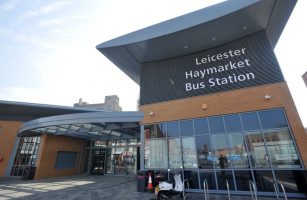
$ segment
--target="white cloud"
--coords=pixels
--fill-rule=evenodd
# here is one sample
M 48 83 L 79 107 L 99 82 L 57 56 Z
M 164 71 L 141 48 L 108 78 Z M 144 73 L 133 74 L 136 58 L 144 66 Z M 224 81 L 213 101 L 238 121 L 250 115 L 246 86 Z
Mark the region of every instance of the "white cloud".
M 18 43 L 22 43 L 36 47 L 38 47 L 44 49 L 50 49 L 52 50 L 56 49 L 56 45 L 51 41 L 48 41 L 43 39 L 42 36 L 36 35 L 28 35 L 22 32 L 19 32 L 12 29 L 7 29 L 9 28 L 4 29 L 0 27 L 0 35 L 5 35 L 6 37 L 11 39 Z
M 85 15 L 81 15 L 77 14 L 79 15 L 75 15 L 67 17 L 56 18 L 52 19 L 40 20 L 37 22 L 37 26 L 40 27 L 42 27 L 57 26 L 61 25 L 79 20 L 85 19 L 88 17 Z
M 3 1 L 1 5 L 0 3 L 0 11 L 4 11 L 7 12 L 13 10 L 17 7 L 20 0 L 9 0 L 11 1 L 7 0 L 9 1 Z
M 45 15 L 57 10 L 58 10 L 67 5 L 73 2 L 70 0 L 63 0 L 61 1 L 50 1 L 52 2 L 48 4 L 37 8 L 34 10 L 29 11 L 25 13 L 21 16 L 22 19 L 27 18 L 33 17 L 41 15 Z

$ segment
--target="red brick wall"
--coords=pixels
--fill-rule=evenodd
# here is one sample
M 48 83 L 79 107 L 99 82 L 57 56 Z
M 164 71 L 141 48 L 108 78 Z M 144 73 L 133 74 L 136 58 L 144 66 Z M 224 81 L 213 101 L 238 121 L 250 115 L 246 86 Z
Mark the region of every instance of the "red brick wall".
M 0 157 L 4 158 L 3 159 L 3 162 L 0 163 L 0 177 L 1 177 L 5 176 L 5 172 L 9 163 L 10 157 L 16 155 L 11 155 L 13 150 L 16 139 L 17 131 L 21 125 L 22 123 L 23 122 L 11 121 L 0 121 Z
M 41 179 L 46 178 L 66 176 L 75 175 L 80 173 L 82 163 L 81 158 L 84 157 L 85 141 L 81 139 L 77 139 L 69 137 L 49 135 L 44 133 L 42 136 L 41 144 L 38 156 L 36 173 L 35 174 L 35 179 Z M 55 165 L 58 151 L 65 151 L 76 152 L 78 153 L 77 158 L 77 163 L 75 168 L 63 169 L 55 169 Z

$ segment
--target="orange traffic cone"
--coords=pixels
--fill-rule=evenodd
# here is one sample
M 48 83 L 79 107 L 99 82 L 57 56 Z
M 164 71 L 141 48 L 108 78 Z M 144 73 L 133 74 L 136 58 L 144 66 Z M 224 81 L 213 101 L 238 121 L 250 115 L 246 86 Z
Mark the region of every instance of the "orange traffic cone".
M 150 191 L 152 191 L 153 187 L 151 175 L 151 173 L 149 173 L 148 185 L 147 189 Z

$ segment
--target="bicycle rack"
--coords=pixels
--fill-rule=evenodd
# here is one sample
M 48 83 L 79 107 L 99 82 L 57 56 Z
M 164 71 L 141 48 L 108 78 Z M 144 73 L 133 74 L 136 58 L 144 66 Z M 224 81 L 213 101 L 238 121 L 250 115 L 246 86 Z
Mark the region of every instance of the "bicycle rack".
M 185 191 L 185 182 L 187 182 L 188 189 L 189 191 L 189 184 L 188 179 L 185 179 L 183 182 L 183 200 L 187 199 L 186 198 Z
M 231 200 L 230 193 L 228 180 L 226 178 L 226 184 L 228 196 L 228 199 Z
M 253 200 L 255 195 L 255 200 L 257 200 L 257 192 L 256 187 L 253 181 L 249 180 L 249 186 L 251 194 L 251 197 Z
M 276 198 L 279 199 L 278 188 L 278 186 L 279 184 L 283 192 L 285 200 L 287 200 L 287 196 L 283 185 L 281 182 L 275 181 L 273 183 L 275 192 L 276 194 Z
M 203 183 L 204 187 L 205 200 L 209 200 L 208 186 L 207 180 L 205 179 Z

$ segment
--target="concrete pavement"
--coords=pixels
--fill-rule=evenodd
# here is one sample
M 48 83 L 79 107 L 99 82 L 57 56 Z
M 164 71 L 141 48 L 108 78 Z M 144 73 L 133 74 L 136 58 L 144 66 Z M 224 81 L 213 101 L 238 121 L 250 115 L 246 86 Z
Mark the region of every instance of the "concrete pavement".
M 23 180 L 15 178 L 0 178 L 0 200 L 9 200 L 13 199 L 28 200 L 124 200 L 147 200 L 155 198 L 154 193 L 142 192 L 137 192 L 136 185 L 137 185 L 135 176 L 119 176 L 115 175 L 93 176 L 80 175 L 78 176 L 65 177 L 39 180 Z M 189 199 L 198 200 L 204 200 L 204 195 L 202 194 L 193 193 L 189 195 Z M 210 200 L 217 200 L 228 199 L 228 195 L 214 195 L 210 194 Z M 232 196 L 231 200 L 242 200 L 251 199 L 248 196 Z M 270 200 L 276 198 L 263 197 L 259 197 L 258 200 Z M 178 196 L 173 199 L 180 199 Z

